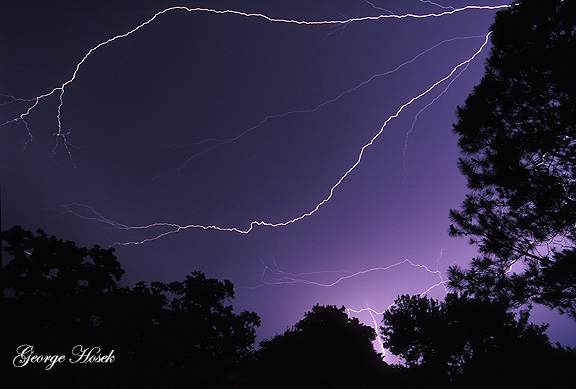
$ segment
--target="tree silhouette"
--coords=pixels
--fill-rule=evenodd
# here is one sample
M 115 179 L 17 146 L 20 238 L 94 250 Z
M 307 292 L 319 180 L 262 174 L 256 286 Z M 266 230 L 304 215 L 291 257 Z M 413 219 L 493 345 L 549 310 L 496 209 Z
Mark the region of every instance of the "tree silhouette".
M 62 386 L 89 386 L 131 387 L 145 385 L 172 387 L 186 383 L 197 388 L 212 388 L 218 384 L 220 375 L 250 354 L 255 338 L 255 328 L 260 325 L 260 318 L 253 312 L 234 313 L 229 302 L 235 297 L 232 282 L 207 278 L 202 272 L 193 272 L 181 282 L 147 284 L 141 281 L 133 287 L 122 287 L 117 284 L 124 272 L 111 249 L 77 247 L 75 243 L 47 236 L 42 230 L 36 235 L 15 226 L 1 236 L 7 243 L 5 250 L 12 259 L 0 272 L 1 281 L 0 308 L 3 318 L 0 322 L 2 373 L 6 378 L 3 383 L 11 381 L 17 385 L 34 387 L 41 383 Z M 105 354 L 114 349 L 114 363 L 74 365 L 67 363 L 45 370 L 44 365 L 28 366 L 18 369 L 11 365 L 19 345 L 32 345 L 38 354 L 56 354 L 70 356 L 74 346 L 99 347 Z
M 463 156 L 459 161 L 459 168 L 466 177 L 470 193 L 463 202 L 461 210 L 451 210 L 450 235 L 469 237 L 472 244 L 477 244 L 481 255 L 473 260 L 469 271 L 454 267 L 450 269 L 451 286 L 475 295 L 502 301 L 509 300 L 518 305 L 524 304 L 531 299 L 562 310 L 576 320 L 576 306 L 573 282 L 576 276 L 573 260 L 576 235 L 576 79 L 573 75 L 576 60 L 572 53 L 576 52 L 576 5 L 574 1 L 550 0 L 521 0 L 513 3 L 510 8 L 499 12 L 492 27 L 492 49 L 483 79 L 466 101 L 464 107 L 458 107 L 458 122 L 454 127 Z M 518 261 L 524 265 L 514 269 L 518 274 L 509 270 Z M 559 282 L 569 288 L 563 289 L 553 286 Z
M 539 326 L 529 323 L 527 310 L 516 315 L 510 312 L 505 304 L 473 298 L 464 295 L 448 294 L 443 302 L 419 296 L 402 295 L 397 298 L 394 305 L 385 312 L 381 329 L 383 343 L 393 354 L 401 356 L 411 368 L 413 375 L 419 374 L 424 387 L 500 387 L 530 385 L 547 382 L 552 371 L 558 376 L 572 379 L 576 376 L 570 366 L 576 363 L 576 355 L 572 350 L 551 346 L 544 332 L 547 326 Z
M 376 338 L 373 328 L 360 323 L 356 318 L 349 318 L 344 307 L 326 306 L 315 305 L 312 310 L 306 313 L 304 318 L 283 333 L 260 343 L 261 348 L 255 355 L 256 361 L 253 387 L 297 388 L 348 388 L 352 387 L 373 388 L 385 387 L 381 377 L 386 366 L 374 349 L 371 343 Z
M 14 227 L 2 233 L 2 239 L 7 243 L 4 249 L 12 258 L 2 269 L 2 289 L 10 288 L 10 294 L 15 298 L 22 298 L 34 296 L 53 297 L 100 293 L 104 293 L 116 290 L 124 272 L 113 253 L 114 249 L 103 249 L 98 246 L 89 249 L 77 246 L 74 242 L 60 240 L 53 236 L 49 237 L 44 231 L 38 230 L 36 235 L 19 227 Z

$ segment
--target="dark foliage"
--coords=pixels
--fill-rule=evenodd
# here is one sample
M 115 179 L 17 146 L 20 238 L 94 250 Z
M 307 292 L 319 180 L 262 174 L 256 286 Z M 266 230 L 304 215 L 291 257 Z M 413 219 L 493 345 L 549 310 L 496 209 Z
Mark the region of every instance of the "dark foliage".
M 384 344 L 391 352 L 404 358 L 411 371 L 409 382 L 415 387 L 516 387 L 527 386 L 532 387 L 549 382 L 552 373 L 557 382 L 574 382 L 576 374 L 572 368 L 576 363 L 576 355 L 573 350 L 552 346 L 544 332 L 547 326 L 537 326 L 528 322 L 528 312 L 520 312 L 517 317 L 501 304 L 449 293 L 442 303 L 426 297 L 402 295 L 396 300 L 394 305 L 385 312 L 381 329 Z
M 181 282 L 164 283 L 154 282 L 149 286 L 142 281 L 132 288 L 118 286 L 123 272 L 111 249 L 77 247 L 74 242 L 59 240 L 40 231 L 36 235 L 17 227 L 3 233 L 6 251 L 12 259 L 1 271 L 0 308 L 2 315 L 0 331 L 2 337 L 0 358 L 3 382 L 23 387 L 55 386 L 68 387 L 134 387 L 139 386 L 172 387 L 187 384 L 199 388 L 211 388 L 217 385 L 222 374 L 238 363 L 249 354 L 255 339 L 255 329 L 260 323 L 259 317 L 252 312 L 233 313 L 229 301 L 234 297 L 233 286 L 230 282 L 206 278 L 202 272 L 193 272 Z M 33 345 L 35 353 L 42 355 L 65 355 L 70 358 L 74 346 L 99 347 L 103 356 L 114 350 L 114 362 L 99 364 L 79 364 L 61 363 L 46 371 L 45 364 L 36 364 L 18 368 L 11 366 L 19 345 Z
M 454 224 L 449 227 L 452 236 L 466 236 L 479 247 L 480 257 L 473 260 L 469 271 L 455 267 L 450 270 L 451 286 L 477 296 L 502 301 L 510 301 L 517 306 L 533 300 L 561 310 L 576 320 L 574 245 L 576 238 L 576 80 L 574 74 L 576 60 L 576 2 L 557 0 L 523 0 L 498 13 L 492 28 L 492 49 L 483 79 L 458 111 L 459 120 L 454 127 L 463 155 L 459 162 L 460 171 L 466 176 L 470 193 L 463 202 L 461 210 L 450 210 L 450 216 Z M 508 271 L 514 263 L 522 263 L 515 268 L 517 274 Z
M 95 295 L 117 290 L 117 283 L 125 273 L 113 253 L 114 249 L 103 249 L 98 246 L 89 249 L 77 246 L 75 242 L 58 240 L 55 236 L 49 237 L 43 230 L 38 230 L 37 235 L 18 227 L 2 232 L 2 240 L 6 242 L 4 250 L 13 259 L 5 265 L 2 274 L 2 289 L 10 288 L 8 294 L 13 298 L 45 297 L 56 298 L 60 296 Z
M 145 284 L 141 282 L 130 288 L 117 285 L 123 272 L 112 251 L 96 247 L 88 249 L 48 236 L 40 230 L 37 235 L 15 227 L 3 234 L 11 261 L 1 271 L 0 371 L 3 387 L 101 387 L 288 388 L 363 388 L 510 387 L 544 385 L 553 376 L 558 386 L 576 380 L 576 357 L 572 350 L 550 345 L 544 333 L 545 326 L 530 325 L 526 311 L 514 316 L 505 304 L 450 294 L 443 303 L 422 297 L 401 296 L 385 315 L 382 330 L 384 343 L 392 352 L 405 358 L 408 367 L 388 366 L 373 349 L 374 330 L 347 315 L 344 307 L 315 305 L 304 318 L 282 334 L 262 342 L 258 351 L 251 351 L 259 318 L 252 312 L 233 313 L 229 301 L 235 296 L 231 282 L 206 278 L 202 272 L 193 272 L 181 282 Z M 18 345 L 33 345 L 36 355 L 70 355 L 75 346 L 99 347 L 95 354 L 114 355 L 113 363 L 58 364 L 46 371 L 47 363 L 37 363 L 20 368 L 12 367 Z M 572 258 L 557 256 L 556 264 L 537 276 L 563 278 L 568 285 L 572 279 L 551 273 L 572 265 Z M 545 290 L 550 299 L 564 297 L 552 287 Z
M 260 350 L 255 353 L 255 360 L 249 368 L 251 372 L 251 384 L 245 387 L 270 388 L 349 388 L 353 387 L 370 388 L 386 387 L 381 375 L 390 370 L 375 351 L 371 343 L 375 338 L 374 330 L 370 327 L 362 324 L 355 318 L 348 317 L 344 307 L 326 306 L 315 305 L 311 311 L 306 313 L 304 318 L 282 334 L 262 342 Z

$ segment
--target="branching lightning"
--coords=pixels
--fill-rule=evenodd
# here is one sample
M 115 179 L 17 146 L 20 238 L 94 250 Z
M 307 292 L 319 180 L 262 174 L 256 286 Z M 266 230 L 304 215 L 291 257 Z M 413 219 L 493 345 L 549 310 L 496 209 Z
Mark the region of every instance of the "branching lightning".
M 404 184 L 405 184 L 408 174 L 406 159 L 406 155 L 408 147 L 409 136 L 413 131 L 420 115 L 428 108 L 431 106 L 447 92 L 452 85 L 468 67 L 470 63 L 467 63 L 437 96 L 417 112 L 411 125 L 409 131 L 407 131 L 402 154 L 403 160 L 403 167 L 405 172 L 404 179 Z
M 224 10 L 196 7 L 175 6 L 164 9 L 156 13 L 150 18 L 127 32 L 115 36 L 100 43 L 89 50 L 76 65 L 75 69 L 71 77 L 59 86 L 46 93 L 30 99 L 15 99 L 13 100 L 33 102 L 22 114 L 0 125 L 0 127 L 11 123 L 22 122 L 28 131 L 30 142 L 33 138 L 27 124 L 26 119 L 42 100 L 59 92 L 59 103 L 57 109 L 57 119 L 58 127 L 55 135 L 56 140 L 53 152 L 54 155 L 61 141 L 67 153 L 73 166 L 74 166 L 70 149 L 71 144 L 67 140 L 67 134 L 62 131 L 61 115 L 64 102 L 64 95 L 67 86 L 74 82 L 81 67 L 94 52 L 113 42 L 129 36 L 153 22 L 162 15 L 175 11 L 200 12 L 218 14 L 228 14 L 241 16 L 249 18 L 260 18 L 270 22 L 312 26 L 317 25 L 344 25 L 355 22 L 372 21 L 383 19 L 401 19 L 414 18 L 419 19 L 445 16 L 468 10 L 496 10 L 508 7 L 508 5 L 487 6 L 477 5 L 469 5 L 464 7 L 448 10 L 438 13 L 416 14 L 411 13 L 401 14 L 387 14 L 350 18 L 339 20 L 327 20 L 311 21 L 292 19 L 274 18 L 261 13 L 249 13 L 230 9 Z
M 445 6 L 435 2 L 428 0 L 418 0 L 422 3 L 427 3 L 438 7 L 444 9 L 454 10 L 455 8 L 451 6 Z
M 236 289 L 255 289 L 269 286 L 293 284 L 314 286 L 328 288 L 333 287 L 342 282 L 357 278 L 373 272 L 385 272 L 395 268 L 406 264 L 413 268 L 420 269 L 439 278 L 440 280 L 418 294 L 422 297 L 433 289 L 442 286 L 447 293 L 446 282 L 448 281 L 443 278 L 442 273 L 439 269 L 439 263 L 446 249 L 442 249 L 436 261 L 436 268 L 434 271 L 425 265 L 416 263 L 407 258 L 390 265 L 381 267 L 375 267 L 359 271 L 353 272 L 345 270 L 323 270 L 311 272 L 291 273 L 281 270 L 273 260 L 274 270 L 261 259 L 259 260 L 264 268 L 261 277 L 262 281 L 258 285 L 252 286 L 241 286 Z M 345 308 L 349 317 L 367 312 L 371 318 L 373 327 L 377 335 L 376 341 L 380 353 L 384 359 L 385 353 L 385 349 L 379 335 L 379 329 L 377 316 L 381 317 L 394 303 L 389 304 L 385 309 L 381 311 L 371 308 L 366 301 L 366 307 L 358 309 L 352 308 Z M 321 275 L 337 275 L 340 274 L 346 274 L 337 277 L 333 282 L 322 282 L 314 280 L 313 278 Z M 270 273 L 273 277 L 267 279 L 267 273 Z
M 376 316 L 382 317 L 384 314 L 394 303 L 389 304 L 384 310 L 378 311 L 370 307 L 366 301 L 366 307 L 361 309 L 347 308 L 346 311 L 349 316 L 356 315 L 366 312 L 370 314 L 373 323 L 373 327 L 378 337 L 376 339 L 383 359 L 385 355 L 385 348 L 379 335 L 379 328 Z M 439 269 L 439 263 L 446 249 L 442 249 L 439 256 L 436 260 L 436 270 L 433 271 L 424 265 L 409 263 L 414 267 L 423 268 L 429 273 L 438 275 L 440 281 L 430 286 L 425 290 L 419 293 L 420 296 L 424 296 L 433 289 L 442 286 L 447 293 L 448 291 L 445 283 L 449 282 L 442 277 L 442 273 Z M 406 260 L 402 262 L 408 261 Z
M 370 83 L 375 79 L 393 74 L 441 45 L 458 40 L 483 39 L 483 43 L 469 58 L 457 64 L 444 76 L 397 108 L 395 112 L 386 119 L 372 138 L 361 147 L 354 162 L 328 190 L 328 194 L 309 210 L 291 219 L 278 222 L 254 220 L 244 227 L 192 224 L 183 225 L 167 222 L 158 222 L 137 226 L 133 226 L 112 220 L 88 205 L 76 203 L 61 205 L 62 209 L 79 218 L 100 223 L 116 230 L 143 231 L 153 236 L 140 240 L 114 243 L 118 245 L 140 245 L 188 229 L 199 229 L 248 234 L 256 227 L 282 227 L 295 223 L 316 213 L 321 207 L 332 199 L 337 189 L 362 161 L 365 153 L 384 132 L 389 123 L 400 115 L 409 107 L 445 84 L 441 91 L 417 112 L 410 128 L 407 132 L 402 153 L 406 180 L 407 173 L 406 160 L 408 140 L 421 114 L 445 94 L 452 85 L 485 48 L 489 41 L 490 33 L 484 35 L 451 38 L 440 42 L 386 72 L 373 75 L 352 88 L 343 91 L 332 98 L 312 107 L 267 116 L 253 126 L 234 137 L 222 140 L 216 139 L 205 139 L 191 145 L 182 145 L 177 147 L 204 147 L 199 151 L 194 153 L 178 167 L 163 175 L 169 175 L 182 169 L 194 159 L 221 146 L 235 141 L 273 120 L 282 119 L 292 115 L 313 113 Z M 69 140 L 70 132 L 62 129 L 62 113 L 66 88 L 75 81 L 80 70 L 93 53 L 114 42 L 134 34 L 165 14 L 180 11 L 221 15 L 233 15 L 249 18 L 257 18 L 273 23 L 282 23 L 303 26 L 331 25 L 336 27 L 330 34 L 336 33 L 351 23 L 378 21 L 386 19 L 419 19 L 443 17 L 470 10 L 496 10 L 508 8 L 509 5 L 486 6 L 480 5 L 470 5 L 458 8 L 443 5 L 427 0 L 418 1 L 440 8 L 441 12 L 421 14 L 396 14 L 389 10 L 378 7 L 369 1 L 365 0 L 371 7 L 387 13 L 374 16 L 345 17 L 335 20 L 320 20 L 312 21 L 271 17 L 262 13 L 249 13 L 231 9 L 223 10 L 195 7 L 173 6 L 155 13 L 150 18 L 128 31 L 101 42 L 87 51 L 76 65 L 70 78 L 48 92 L 32 98 L 22 98 L 6 95 L 0 95 L 5 101 L 0 103 L 0 108 L 15 104 L 26 104 L 24 111 L 0 126 L 21 123 L 27 132 L 28 139 L 24 144 L 24 148 L 35 139 L 27 120 L 42 101 L 51 96 L 59 96 L 56 112 L 57 126 L 52 154 L 53 160 L 59 148 L 63 147 L 72 165 L 76 168 L 71 149 L 75 147 Z M 237 287 L 240 289 L 255 289 L 269 286 L 289 284 L 307 285 L 326 288 L 335 286 L 371 273 L 385 272 L 397 267 L 408 266 L 428 273 L 438 277 L 439 281 L 420 292 L 421 297 L 441 285 L 447 292 L 446 283 L 438 267 L 442 252 L 437 260 L 435 270 L 407 259 L 385 266 L 356 271 L 340 270 L 322 270 L 313 272 L 291 273 L 280 270 L 274 261 L 274 269 L 261 260 L 264 269 L 257 285 Z M 392 304 L 382 311 L 371 308 L 366 301 L 366 307 L 361 309 L 347 308 L 348 315 L 370 313 L 375 330 L 378 335 L 377 316 L 381 316 Z M 321 282 L 316 277 L 321 275 L 334 277 L 331 282 Z M 376 336 L 383 356 L 384 350 L 381 339 Z
M 82 216 L 87 219 L 98 220 L 101 222 L 117 228 L 135 230 L 147 230 L 158 227 L 171 228 L 171 230 L 163 232 L 152 237 L 138 241 L 122 242 L 117 242 L 116 245 L 137 245 L 156 240 L 168 235 L 189 229 L 198 229 L 234 232 L 245 234 L 250 233 L 256 226 L 279 227 L 286 226 L 299 221 L 314 214 L 325 204 L 331 200 L 336 190 L 340 185 L 356 168 L 361 162 L 365 152 L 382 134 L 389 123 L 400 115 L 402 111 L 415 102 L 428 94 L 439 85 L 448 80 L 463 69 L 479 55 L 487 44 L 491 33 L 487 33 L 484 38 L 484 41 L 480 47 L 471 57 L 455 66 L 446 76 L 435 82 L 429 87 L 400 106 L 395 113 L 389 116 L 384 122 L 377 133 L 361 148 L 355 163 L 344 173 L 330 189 L 328 196 L 323 199 L 311 210 L 289 220 L 280 222 L 258 221 L 257 220 L 250 222 L 249 227 L 245 229 L 234 227 L 226 227 L 214 225 L 206 225 L 196 224 L 180 225 L 176 223 L 162 222 L 157 222 L 145 225 L 137 226 L 128 226 L 111 220 L 106 218 L 101 218 L 100 214 L 92 212 L 92 216 Z M 72 204 L 63 206 L 65 210 L 71 210 L 76 204 Z M 82 206 L 88 209 L 93 211 L 89 206 Z
M 421 52 L 409 60 L 404 62 L 392 69 L 383 73 L 375 74 L 353 87 L 341 92 L 335 97 L 319 104 L 312 108 L 289 111 L 281 114 L 271 115 L 267 116 L 255 125 L 247 129 L 238 135 L 234 137 L 223 140 L 213 139 L 214 138 L 205 139 L 195 143 L 186 145 L 171 145 L 171 147 L 188 147 L 193 148 L 208 143 L 208 147 L 203 150 L 195 152 L 190 156 L 178 167 L 165 174 L 156 177 L 167 176 L 180 171 L 194 159 L 211 151 L 219 147 L 236 141 L 251 132 L 261 127 L 269 121 L 276 119 L 282 119 L 292 115 L 303 114 L 316 113 L 322 108 L 339 100 L 346 95 L 355 92 L 379 78 L 391 75 L 408 65 L 413 63 L 426 54 L 444 44 L 460 40 L 476 39 L 485 38 L 485 34 L 478 36 L 457 37 L 444 40 Z M 408 135 L 413 129 L 419 115 L 423 111 L 431 105 L 443 95 L 449 89 L 452 84 L 463 72 L 467 68 L 467 64 L 450 82 L 444 90 L 431 102 L 427 105 L 418 113 L 410 130 L 407 135 L 404 152 L 405 155 L 408 142 Z
M 262 276 L 263 282 L 255 286 L 244 286 L 239 288 L 248 289 L 256 289 L 264 286 L 288 284 L 300 284 L 317 286 L 322 287 L 332 287 L 344 281 L 365 275 L 369 273 L 386 271 L 405 264 L 408 264 L 413 267 L 422 269 L 431 274 L 438 275 L 443 282 L 440 270 L 432 270 L 424 265 L 413 263 L 410 259 L 405 259 L 388 266 L 382 267 L 375 267 L 355 272 L 340 270 L 324 270 L 320 271 L 294 274 L 281 271 L 276 265 L 276 270 L 270 269 L 261 259 L 261 262 L 265 268 Z M 310 276 L 316 276 L 322 274 L 338 274 L 347 273 L 331 282 L 325 283 L 313 280 Z M 265 274 L 269 271 L 274 277 L 270 279 L 266 279 Z

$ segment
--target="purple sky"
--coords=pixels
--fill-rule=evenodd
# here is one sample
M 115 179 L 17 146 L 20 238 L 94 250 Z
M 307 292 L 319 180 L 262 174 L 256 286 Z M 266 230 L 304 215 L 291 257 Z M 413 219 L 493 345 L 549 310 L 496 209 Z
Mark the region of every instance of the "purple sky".
M 466 67 L 457 68 L 451 77 L 395 115 L 401 107 L 448 75 L 481 48 L 496 10 L 471 9 L 440 17 L 363 20 L 342 24 L 309 25 L 269 21 L 261 17 L 179 10 L 167 12 L 126 37 L 111 42 L 84 56 L 104 41 L 134 29 L 160 11 L 174 5 L 260 13 L 272 18 L 306 21 L 339 20 L 369 16 L 442 13 L 471 4 L 493 6 L 507 3 L 491 0 L 475 3 L 451 0 L 442 5 L 419 0 L 339 1 L 87 1 L 19 2 L 4 5 L 0 18 L 0 95 L 0 124 L 21 117 L 35 102 L 12 100 L 34 98 L 66 84 L 60 118 L 63 136 L 57 136 L 60 90 L 40 100 L 24 119 L 0 126 L 0 172 L 2 183 L 2 229 L 17 225 L 30 229 L 42 228 L 48 233 L 87 246 L 144 241 L 176 228 L 121 229 L 113 226 L 144 226 L 160 222 L 183 226 L 198 225 L 248 230 L 252 221 L 283 223 L 314 210 L 358 159 L 362 148 L 386 125 L 373 144 L 365 149 L 361 161 L 334 190 L 332 197 L 313 214 L 283 227 L 254 226 L 248 234 L 192 227 L 140 245 L 116 245 L 118 258 L 127 272 L 123 282 L 180 280 L 192 270 L 201 270 L 211 277 L 231 280 L 236 287 L 235 309 L 256 311 L 263 320 L 258 339 L 269 337 L 296 323 L 315 304 L 332 304 L 358 310 L 368 307 L 383 312 L 399 294 L 419 294 L 440 282 L 450 264 L 466 265 L 475 252 L 464 240 L 447 237 L 449 208 L 458 208 L 468 189 L 455 164 L 459 153 L 452 131 L 455 112 L 481 78 L 489 45 Z M 536 310 L 535 322 L 551 322 L 550 339 L 575 347 L 576 324 L 543 308 Z M 431 289 L 428 296 L 443 298 L 443 285 Z M 373 326 L 369 312 L 358 313 L 358 318 Z

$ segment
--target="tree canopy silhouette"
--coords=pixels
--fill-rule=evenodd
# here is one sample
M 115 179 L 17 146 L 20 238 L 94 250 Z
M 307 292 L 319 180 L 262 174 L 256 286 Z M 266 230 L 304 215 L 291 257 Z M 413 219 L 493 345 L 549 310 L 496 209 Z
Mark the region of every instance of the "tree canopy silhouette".
M 348 317 L 344 307 L 326 306 L 315 305 L 300 321 L 283 333 L 260 343 L 260 350 L 255 353 L 256 363 L 259 378 L 252 387 L 301 388 L 347 388 L 351 387 L 374 388 L 384 387 L 381 377 L 386 365 L 375 351 L 371 343 L 376 337 L 374 329 L 361 323 L 355 318 Z
M 523 0 L 514 2 L 508 9 L 498 12 L 492 28 L 492 50 L 487 63 L 485 75 L 463 106 L 458 108 L 458 121 L 454 127 L 463 156 L 459 161 L 459 168 L 466 177 L 470 191 L 459 210 L 450 210 L 450 235 L 469 237 L 471 244 L 478 244 L 480 256 L 473 259 L 470 269 L 450 268 L 451 287 L 476 295 L 503 301 L 508 300 L 518 306 L 531 300 L 559 309 L 576 320 L 576 269 L 574 245 L 576 238 L 576 79 L 573 74 L 576 64 L 576 2 L 557 0 Z M 511 272 L 510 267 L 517 263 L 522 263 Z
M 124 273 L 112 249 L 78 247 L 74 242 L 60 240 L 39 230 L 37 236 L 16 226 L 1 235 L 11 260 L 0 272 L 0 309 L 3 318 L 0 322 L 2 375 L 20 385 L 34 386 L 40 382 L 63 386 L 134 386 L 144 384 L 172 387 L 187 382 L 198 388 L 217 386 L 219 374 L 249 356 L 255 339 L 255 328 L 261 324 L 256 313 L 245 311 L 235 315 L 230 300 L 235 297 L 232 282 L 207 278 L 202 272 L 193 272 L 182 281 L 169 283 L 153 282 L 149 285 L 141 281 L 133 287 L 121 287 L 118 283 Z M 25 344 L 32 345 L 38 354 L 70 355 L 74 346 L 99 347 L 105 354 L 114 349 L 115 361 L 107 366 L 62 364 L 46 371 L 44 366 L 27 366 L 18 370 L 11 366 L 17 347 Z
M 82 294 L 104 293 L 116 290 L 118 286 L 118 282 L 125 273 L 113 253 L 114 249 L 103 249 L 97 245 L 90 249 L 77 246 L 75 242 L 60 240 L 53 236 L 49 237 L 44 231 L 38 230 L 36 235 L 19 227 L 14 227 L 2 233 L 2 239 L 7 243 L 3 250 L 10 255 L 11 259 L 2 270 L 2 289 L 10 288 L 10 294 L 15 298 L 22 298 L 34 296 L 54 297 L 61 296 L 70 296 Z
M 509 312 L 506 304 L 469 297 L 465 295 L 449 294 L 440 302 L 426 297 L 402 295 L 398 297 L 395 302 L 384 314 L 381 330 L 383 343 L 393 354 L 401 356 L 413 372 L 412 376 L 420 375 L 425 387 L 444 387 L 451 385 L 455 387 L 513 387 L 548 382 L 551 375 L 573 379 L 576 377 L 571 367 L 576 361 L 574 350 L 551 346 L 545 333 L 546 325 L 538 326 L 528 322 L 528 311 L 521 312 L 517 315 Z

